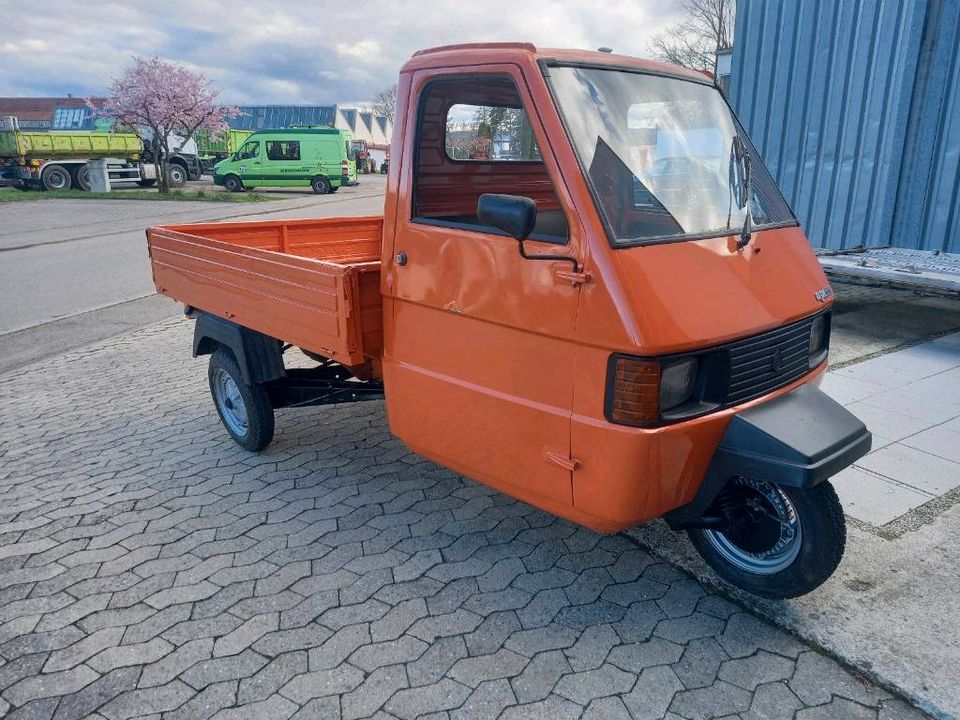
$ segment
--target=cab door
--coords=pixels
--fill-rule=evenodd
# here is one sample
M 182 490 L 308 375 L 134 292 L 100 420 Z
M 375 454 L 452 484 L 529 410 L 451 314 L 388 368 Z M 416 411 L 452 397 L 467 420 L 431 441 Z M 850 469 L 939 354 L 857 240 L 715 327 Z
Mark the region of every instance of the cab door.
M 580 286 L 567 279 L 572 262 L 526 260 L 519 255 L 517 241 L 478 221 L 476 203 L 483 192 L 530 196 L 538 206 L 538 226 L 526 244 L 527 254 L 581 255 L 579 232 L 571 221 L 566 191 L 557 181 L 556 164 L 542 140 L 543 134 L 517 66 L 473 67 L 451 76 L 424 71 L 413 74 L 414 107 L 408 113 L 392 258 L 385 258 L 386 328 L 384 366 L 391 429 L 415 451 L 446 466 L 554 512 L 572 504 L 572 469 L 577 462 L 569 454 L 574 365 L 573 342 Z
M 235 168 L 238 175 L 244 180 L 244 184 L 250 186 L 254 185 L 262 179 L 261 141 L 257 140 L 248 140 L 240 149 L 237 154 L 237 160 L 235 164 Z

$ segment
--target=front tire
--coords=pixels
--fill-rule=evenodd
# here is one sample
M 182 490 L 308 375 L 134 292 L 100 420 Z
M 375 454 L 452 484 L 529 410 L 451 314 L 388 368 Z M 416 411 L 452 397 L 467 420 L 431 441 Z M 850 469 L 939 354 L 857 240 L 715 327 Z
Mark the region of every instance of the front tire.
M 168 183 L 169 187 L 174 188 L 182 187 L 186 184 L 188 177 L 188 171 L 182 166 L 176 163 L 172 163 L 168 168 L 167 173 Z
M 810 592 L 826 581 L 838 566 L 845 548 L 846 526 L 840 501 L 829 481 L 811 488 L 799 489 L 741 477 L 731 481 L 714 502 L 707 514 L 725 518 L 721 529 L 691 528 L 687 531 L 691 541 L 705 561 L 723 578 L 737 587 L 762 597 L 776 599 L 796 597 Z
M 311 187 L 316 194 L 321 195 L 329 194 L 331 191 L 331 184 L 328 178 L 321 176 L 317 176 L 311 182 Z
M 274 413 L 268 394 L 262 385 L 246 383 L 231 351 L 221 346 L 211 356 L 208 368 L 208 377 L 211 394 L 220 420 L 234 441 L 247 450 L 258 452 L 264 449 L 272 440 L 275 427 Z
M 244 185 L 241 179 L 235 175 L 227 175 L 223 181 L 223 186 L 227 191 L 235 193 L 244 191 Z

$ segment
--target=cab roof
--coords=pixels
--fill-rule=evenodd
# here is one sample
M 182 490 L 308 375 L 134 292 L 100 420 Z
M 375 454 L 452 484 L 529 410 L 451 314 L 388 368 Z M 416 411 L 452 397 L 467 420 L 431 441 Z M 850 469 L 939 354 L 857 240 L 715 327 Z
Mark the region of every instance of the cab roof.
M 489 43 L 470 43 L 441 46 L 419 50 L 404 65 L 401 72 L 410 72 L 421 69 L 502 62 L 515 62 L 532 59 L 536 62 L 544 61 L 629 69 L 676 77 L 712 85 L 712 78 L 708 74 L 658 61 L 605 52 L 570 49 L 538 48 L 534 44 L 523 42 L 493 42 Z

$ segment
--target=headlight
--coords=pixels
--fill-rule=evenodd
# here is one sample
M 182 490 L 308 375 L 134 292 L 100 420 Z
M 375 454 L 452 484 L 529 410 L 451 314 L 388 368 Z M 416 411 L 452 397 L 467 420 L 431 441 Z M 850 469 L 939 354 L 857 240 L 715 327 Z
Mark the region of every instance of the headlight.
M 828 316 L 824 313 L 815 318 L 811 326 L 809 345 L 809 353 L 811 366 L 819 363 L 823 359 L 819 357 L 826 349 L 829 336 L 829 327 Z
M 659 397 L 659 406 L 661 413 L 676 407 L 690 399 L 695 389 L 699 361 L 695 358 L 688 358 L 664 366 L 661 373 Z

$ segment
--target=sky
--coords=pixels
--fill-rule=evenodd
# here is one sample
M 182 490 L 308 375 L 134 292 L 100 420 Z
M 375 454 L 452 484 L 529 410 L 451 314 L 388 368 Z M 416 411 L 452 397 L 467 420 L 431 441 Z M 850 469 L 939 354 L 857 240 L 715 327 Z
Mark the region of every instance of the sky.
M 678 0 L 621 0 L 542 2 L 522 0 L 387 1 L 347 0 L 342 2 L 289 0 L 162 0 L 117 2 L 85 0 L 43 0 L 41 12 L 26 11 L 26 0 L 0 0 L 0 17 L 16 18 L 16 28 L 0 35 L 0 96 L 89 96 L 102 94 L 132 56 L 160 56 L 204 73 L 221 93 L 220 100 L 230 104 L 362 104 L 395 82 L 400 66 L 417 49 L 454 43 L 486 41 L 528 41 L 540 46 L 592 49 L 604 46 L 629 55 L 649 55 L 650 37 L 677 19 Z

